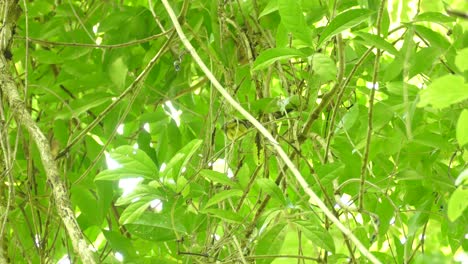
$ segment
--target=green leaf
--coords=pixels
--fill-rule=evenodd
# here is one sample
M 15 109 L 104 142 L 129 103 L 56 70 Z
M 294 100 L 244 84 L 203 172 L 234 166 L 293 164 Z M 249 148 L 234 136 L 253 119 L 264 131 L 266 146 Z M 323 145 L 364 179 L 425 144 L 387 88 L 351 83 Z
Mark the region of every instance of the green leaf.
M 102 180 L 118 180 L 124 178 L 132 178 L 141 177 L 149 179 L 153 179 L 157 175 L 158 171 L 155 165 L 151 159 L 147 156 L 145 152 L 135 149 L 131 146 L 121 146 L 116 149 L 110 153 L 110 157 L 120 165 L 121 167 L 114 169 L 108 169 L 103 171 L 97 175 L 96 174 L 95 181 Z
M 461 146 L 463 146 L 468 143 L 468 110 L 466 109 L 464 109 L 461 113 L 457 124 L 456 135 L 458 143 Z
M 135 250 L 134 246 L 133 245 L 130 240 L 125 237 L 118 232 L 105 230 L 102 230 L 102 233 L 108 242 L 113 251 L 116 252 L 123 254 L 125 260 L 128 257 L 136 257 Z
M 468 189 L 464 186 L 459 186 L 452 194 L 449 200 L 447 212 L 449 220 L 453 222 L 454 221 L 458 219 L 464 212 L 468 206 Z
M 223 220 L 230 223 L 242 223 L 243 221 L 243 217 L 238 214 L 237 214 L 232 211 L 223 210 L 219 209 L 209 208 L 211 209 L 204 209 L 200 211 L 203 213 L 205 213 L 215 217 Z
M 143 197 L 150 197 L 145 199 L 153 200 L 156 199 L 165 200 L 167 199 L 168 191 L 167 189 L 155 188 L 157 187 L 151 186 L 152 182 L 148 183 L 150 184 L 144 184 L 136 185 L 138 186 L 134 188 L 132 192 L 124 196 L 119 197 L 115 203 L 116 206 L 120 206 L 134 202 L 134 201 L 139 200 Z M 171 195 L 175 195 L 172 192 Z
M 460 71 L 464 71 L 468 70 L 468 48 L 464 48 L 466 49 L 459 50 L 457 55 L 455 59 L 455 63 L 458 68 Z
M 260 19 L 262 17 L 274 12 L 278 10 L 278 0 L 272 0 L 268 1 L 267 5 L 259 15 L 258 19 Z
M 116 59 L 108 66 L 107 72 L 112 82 L 116 85 L 118 90 L 123 89 L 125 86 L 125 81 L 127 76 L 128 68 L 127 64 L 124 61 L 122 57 L 120 57 Z
M 129 224 L 134 222 L 147 210 L 153 200 L 149 197 L 144 197 L 142 199 L 132 203 L 123 211 L 120 217 L 119 222 L 122 224 Z
M 258 241 L 258 244 L 255 251 L 255 254 L 260 256 L 265 255 L 271 256 L 272 255 L 276 255 L 280 252 L 284 242 L 287 230 L 287 225 L 283 223 L 279 223 L 281 224 L 276 225 L 272 228 L 268 230 L 262 235 Z M 256 263 L 259 264 L 268 264 L 270 263 L 275 259 L 271 258 L 263 258 L 265 259 L 259 258 Z
M 335 252 L 335 246 L 333 238 L 327 230 L 321 226 L 304 221 L 294 221 L 299 230 L 301 230 L 306 237 L 313 243 L 318 246 L 324 249 L 333 253 Z
M 413 22 L 427 21 L 428 22 L 441 23 L 439 24 L 455 22 L 456 20 L 455 18 L 447 16 L 441 13 L 437 12 L 426 12 L 418 15 L 414 18 Z
M 228 199 L 232 197 L 238 197 L 242 196 L 243 192 L 242 190 L 225 190 L 218 193 L 216 194 L 209 199 L 205 205 L 204 209 L 205 208 L 207 208 L 224 200 Z
M 256 182 L 260 188 L 260 189 L 264 191 L 268 194 L 275 200 L 280 202 L 283 206 L 287 206 L 287 203 L 282 191 L 281 190 L 275 183 L 272 179 L 262 178 L 261 179 L 257 179 Z
M 455 181 L 455 185 L 458 186 L 462 184 L 468 184 L 468 169 L 466 169 L 462 171 Z
M 444 50 L 448 50 L 451 44 L 450 43 L 446 38 L 439 33 L 429 28 L 419 25 L 414 25 L 415 30 L 421 37 L 429 42 L 431 46 L 434 46 Z
M 381 37 L 377 35 L 367 33 L 363 32 L 357 32 L 354 34 L 361 37 L 365 40 L 361 44 L 368 46 L 374 46 L 379 49 L 384 50 L 396 56 L 400 54 L 399 53 L 397 49 L 391 44 Z
M 175 154 L 167 164 L 165 169 L 161 173 L 161 177 L 165 177 L 169 176 L 175 178 L 181 173 L 182 168 L 184 168 L 187 164 L 193 155 L 198 149 L 201 145 L 203 141 L 198 139 L 195 139 L 188 143 L 180 150 Z M 176 175 L 173 174 L 176 173 Z
M 111 97 L 107 94 L 93 94 L 91 95 L 87 95 L 82 98 L 73 100 L 74 101 L 70 104 L 71 110 L 70 112 L 68 107 L 64 107 L 64 111 L 58 112 L 55 118 L 58 119 L 69 119 L 72 117 L 78 117 L 82 114 L 89 110 L 105 103 L 111 101 Z
M 420 101 L 418 104 L 419 107 L 423 107 L 429 105 L 429 104 L 436 108 L 444 108 L 456 103 L 462 102 L 468 98 L 468 85 L 464 82 L 464 78 L 460 76 L 450 75 L 446 75 L 436 79 L 424 90 L 420 91 Z
M 216 171 L 205 169 L 200 171 L 200 175 L 202 176 L 209 181 L 213 181 L 213 182 L 222 184 L 223 185 L 229 186 L 231 187 L 235 185 L 235 181 L 234 183 L 225 173 L 221 173 Z
M 309 60 L 311 60 L 312 68 L 314 72 L 315 73 L 319 76 L 321 81 L 325 82 L 336 79 L 337 70 L 336 63 L 329 57 L 325 55 L 320 53 L 316 53 L 309 57 Z
M 278 8 L 281 18 L 281 22 L 285 27 L 289 31 L 292 33 L 293 37 L 299 39 L 307 45 L 312 47 L 312 33 L 309 27 L 306 23 L 300 4 L 300 1 L 278 0 Z
M 306 57 L 306 55 L 302 52 L 296 49 L 290 48 L 274 48 L 263 51 L 258 57 L 257 57 L 253 65 L 253 69 L 251 70 L 255 71 L 260 70 L 266 68 L 277 61 L 282 60 L 298 57 Z
M 367 9 L 353 9 L 344 12 L 336 16 L 324 30 L 321 34 L 320 39 L 317 46 L 320 47 L 324 42 L 328 40 L 334 36 L 363 22 L 367 20 L 375 12 Z

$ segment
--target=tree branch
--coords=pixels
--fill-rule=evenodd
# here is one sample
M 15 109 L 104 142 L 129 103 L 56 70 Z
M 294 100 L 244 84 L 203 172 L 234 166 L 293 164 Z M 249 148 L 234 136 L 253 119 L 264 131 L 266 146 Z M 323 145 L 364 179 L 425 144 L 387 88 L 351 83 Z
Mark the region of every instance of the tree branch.
M 9 62 L 5 55 L 9 50 L 10 44 L 12 40 L 16 20 L 19 15 L 19 7 L 17 1 L 16 0 L 2 1 L 0 9 L 4 15 L 2 26 L 0 30 L 0 90 L 6 97 L 18 124 L 26 127 L 36 144 L 46 173 L 47 179 L 52 189 L 55 205 L 58 213 L 66 228 L 75 250 L 80 257 L 83 263 L 96 263 L 93 252 L 89 248 L 87 243 L 76 220 L 69 198 L 68 190 L 66 188 L 60 177 L 57 165 L 52 154 L 48 140 L 37 124 L 33 120 L 18 92 L 17 87 L 9 70 Z

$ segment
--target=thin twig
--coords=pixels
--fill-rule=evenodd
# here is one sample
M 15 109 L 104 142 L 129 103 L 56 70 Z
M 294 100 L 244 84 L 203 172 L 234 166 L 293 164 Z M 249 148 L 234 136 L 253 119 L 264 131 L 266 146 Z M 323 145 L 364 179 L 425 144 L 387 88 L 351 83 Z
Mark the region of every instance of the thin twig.
M 359 208 L 363 209 L 364 184 L 366 180 L 367 172 L 367 166 L 369 158 L 370 146 L 371 142 L 371 138 L 373 131 L 373 111 L 375 92 L 377 88 L 378 84 L 378 77 L 380 62 L 380 56 L 381 54 L 380 49 L 377 49 L 376 56 L 374 62 L 374 69 L 372 82 L 372 86 L 369 99 L 368 122 L 368 127 L 366 140 L 366 144 L 362 163 L 361 172 L 360 182 L 359 203 Z M 384 9 L 386 1 L 382 0 L 377 19 L 377 36 L 380 36 L 382 16 Z

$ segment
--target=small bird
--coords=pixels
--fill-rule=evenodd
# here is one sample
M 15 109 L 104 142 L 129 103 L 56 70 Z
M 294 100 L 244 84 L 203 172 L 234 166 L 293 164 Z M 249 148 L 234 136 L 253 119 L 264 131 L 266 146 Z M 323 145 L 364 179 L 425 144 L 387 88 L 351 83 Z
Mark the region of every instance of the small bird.
M 235 119 L 225 123 L 222 128 L 224 132 L 229 140 L 233 141 L 241 137 L 246 134 L 251 125 L 247 120 L 243 120 Z

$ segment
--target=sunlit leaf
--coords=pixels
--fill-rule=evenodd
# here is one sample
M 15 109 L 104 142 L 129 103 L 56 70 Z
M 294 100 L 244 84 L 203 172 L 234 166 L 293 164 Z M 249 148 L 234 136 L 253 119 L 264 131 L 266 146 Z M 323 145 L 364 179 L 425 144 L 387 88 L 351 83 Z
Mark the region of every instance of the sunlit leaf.
M 158 173 L 158 170 L 153 162 L 143 151 L 136 149 L 131 146 L 121 146 L 110 153 L 110 157 L 118 163 L 120 167 L 113 169 L 109 169 L 105 170 L 100 173 L 95 177 L 95 181 L 100 180 L 116 180 L 124 178 L 134 178 L 141 177 L 151 179 L 155 177 Z
M 266 68 L 271 65 L 277 61 L 282 60 L 284 60 L 297 57 L 306 57 L 306 55 L 300 51 L 296 49 L 288 48 L 272 48 L 274 49 L 270 49 L 266 50 L 260 54 L 257 58 L 254 63 L 253 69 L 254 71 L 259 70 Z
M 386 51 L 394 55 L 398 55 L 399 54 L 397 49 L 391 44 L 381 37 L 379 36 L 363 32 L 356 32 L 356 36 L 357 35 L 361 37 L 365 40 L 362 44 L 369 46 L 375 46 L 375 47 Z
M 321 34 L 318 44 L 319 47 L 326 41 L 334 36 L 363 22 L 367 20 L 367 19 L 375 12 L 367 9 L 353 9 L 344 12 L 336 16 L 324 30 Z
M 465 211 L 468 206 L 468 189 L 462 186 L 460 186 L 453 192 L 449 200 L 448 205 L 447 213 L 450 221 L 454 221 L 458 219 Z
M 224 200 L 228 199 L 232 197 L 240 197 L 243 193 L 243 191 L 241 190 L 224 190 L 226 191 L 221 191 L 221 192 L 213 196 L 209 199 L 205 205 L 205 208 L 207 208 Z
M 420 101 L 418 104 L 419 107 L 423 107 L 429 105 L 431 105 L 436 108 L 444 108 L 456 103 L 464 101 L 468 98 L 468 84 L 464 82 L 464 78 L 460 76 L 450 75 L 446 75 L 436 79 L 425 89 L 420 92 Z

